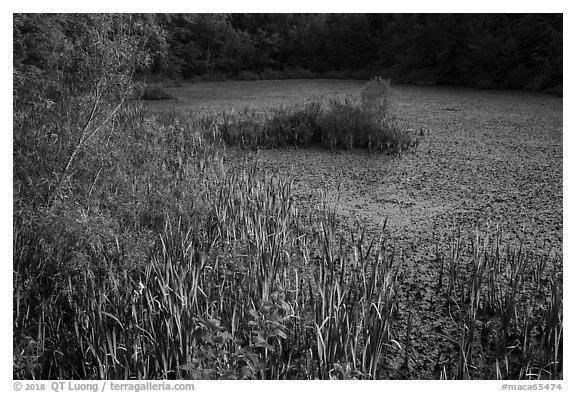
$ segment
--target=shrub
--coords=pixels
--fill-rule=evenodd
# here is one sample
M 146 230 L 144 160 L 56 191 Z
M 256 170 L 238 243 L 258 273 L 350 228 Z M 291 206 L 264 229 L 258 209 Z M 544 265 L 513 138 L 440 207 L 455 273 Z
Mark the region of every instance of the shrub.
M 350 98 L 342 100 L 335 99 L 331 101 L 328 109 L 319 119 L 319 126 L 321 130 L 321 141 L 323 145 L 329 147 L 333 150 L 337 147 L 341 147 L 349 149 L 356 147 L 366 148 L 372 150 L 382 150 L 400 152 L 412 146 L 415 142 L 412 138 L 398 123 L 392 115 L 390 110 L 391 98 L 390 80 L 379 78 L 373 78 L 362 88 L 360 101 Z
M 365 112 L 375 119 L 376 122 L 384 122 L 390 115 L 390 109 L 392 97 L 392 91 L 390 83 L 390 79 L 383 79 L 378 77 L 372 79 L 364 85 L 361 91 L 361 106 L 364 112 Z

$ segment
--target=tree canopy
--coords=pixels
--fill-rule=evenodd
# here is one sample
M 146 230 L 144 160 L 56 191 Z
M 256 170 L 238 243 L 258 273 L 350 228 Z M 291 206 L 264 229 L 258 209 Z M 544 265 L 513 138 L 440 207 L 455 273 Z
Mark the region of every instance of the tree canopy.
M 261 72 L 266 69 L 281 70 L 300 68 L 319 73 L 330 71 L 352 71 L 365 70 L 391 77 L 398 82 L 430 84 L 452 84 L 486 87 L 526 88 L 535 90 L 562 85 L 562 63 L 563 19 L 561 14 L 206 14 L 161 16 L 161 24 L 168 38 L 167 58 L 174 60 L 157 65 L 154 72 L 189 78 L 195 75 L 220 73 L 232 76 L 241 71 Z
M 126 26 L 138 25 L 140 39 L 146 38 L 146 48 L 158 53 L 149 68 L 136 67 L 136 75 L 146 74 L 156 78 L 187 79 L 202 76 L 223 75 L 231 79 L 243 72 L 261 74 L 272 71 L 273 75 L 295 69 L 308 70 L 310 75 L 336 72 L 346 75 L 361 71 L 356 75 L 390 77 L 397 82 L 424 84 L 443 84 L 540 90 L 562 85 L 563 14 L 149 14 L 113 16 L 125 19 Z M 14 15 L 15 78 L 21 77 L 21 65 L 26 65 L 26 72 L 42 70 L 56 65 L 72 67 L 82 73 L 83 67 L 75 68 L 74 56 L 68 56 L 74 48 L 74 35 L 83 36 L 77 21 L 91 19 L 85 15 L 64 14 L 47 17 L 40 15 Z

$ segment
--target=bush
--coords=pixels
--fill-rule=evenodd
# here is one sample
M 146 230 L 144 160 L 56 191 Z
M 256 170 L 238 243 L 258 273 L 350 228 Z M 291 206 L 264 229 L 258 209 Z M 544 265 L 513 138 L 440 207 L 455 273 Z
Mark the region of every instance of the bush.
M 132 76 L 147 66 L 156 52 L 146 49 L 156 25 L 150 21 L 143 23 L 141 16 L 118 14 L 14 14 L 13 152 L 15 189 L 26 206 L 37 205 L 52 206 L 59 197 L 78 186 L 81 174 L 79 166 L 84 162 L 90 162 L 83 169 L 89 168 L 95 161 L 93 152 L 88 153 L 107 124 L 113 123 L 115 115 L 128 97 L 134 92 L 135 86 Z
M 241 80 L 251 81 L 252 80 L 260 80 L 260 79 L 259 75 L 251 71 L 241 71 L 237 74 L 236 79 Z
M 416 142 L 399 124 L 391 113 L 390 107 L 392 96 L 390 79 L 374 78 L 363 87 L 359 101 L 348 97 L 342 101 L 337 99 L 331 100 L 329 107 L 318 120 L 318 125 L 321 131 L 320 141 L 324 146 L 329 147 L 333 150 L 338 147 L 349 149 L 357 147 L 373 150 L 382 150 L 390 152 L 400 152 L 413 146 Z
M 390 79 L 383 79 L 378 77 L 372 79 L 364 85 L 361 91 L 361 106 L 364 112 L 370 115 L 378 123 L 383 122 L 389 118 L 391 114 L 390 108 L 392 99 L 392 91 L 390 81 Z

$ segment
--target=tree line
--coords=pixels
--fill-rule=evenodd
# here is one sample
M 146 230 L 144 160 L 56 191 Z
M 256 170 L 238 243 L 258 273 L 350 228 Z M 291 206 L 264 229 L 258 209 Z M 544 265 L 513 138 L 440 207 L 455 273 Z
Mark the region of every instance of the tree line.
M 393 78 L 393 82 L 423 84 L 464 85 L 485 88 L 511 88 L 535 90 L 561 89 L 563 52 L 563 14 L 148 14 L 131 16 L 147 33 L 146 49 L 154 56 L 149 68 L 138 70 L 137 75 L 160 79 L 205 79 L 234 78 L 245 79 L 324 76 L 368 78 L 375 75 Z M 19 26 L 15 39 L 15 46 L 31 31 L 44 40 L 57 39 L 58 35 L 75 34 L 63 27 L 68 19 L 75 19 L 77 14 L 43 16 L 17 15 Z M 27 60 L 41 69 L 51 55 L 42 51 L 41 45 L 33 44 L 24 48 Z M 40 34 L 44 29 L 50 34 Z
M 166 33 L 166 51 L 164 56 L 156 59 L 152 73 L 174 77 L 191 78 L 195 76 L 222 74 L 232 78 L 246 70 L 259 75 L 268 71 L 306 70 L 315 75 L 333 72 L 364 77 L 378 74 L 391 77 L 394 81 L 406 83 L 464 85 L 486 88 L 496 87 L 538 90 L 562 86 L 562 64 L 563 18 L 560 14 L 179 14 L 158 16 L 158 21 Z

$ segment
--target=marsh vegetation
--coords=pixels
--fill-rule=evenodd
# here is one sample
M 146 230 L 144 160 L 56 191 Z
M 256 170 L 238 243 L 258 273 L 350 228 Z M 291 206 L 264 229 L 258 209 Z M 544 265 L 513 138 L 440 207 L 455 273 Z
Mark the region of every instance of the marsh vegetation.
M 356 379 L 561 379 L 563 375 L 562 162 L 562 99 L 542 94 L 396 86 L 379 77 L 368 81 L 305 80 L 212 82 L 138 86 L 132 76 L 150 63 L 150 23 L 129 15 L 64 16 L 41 45 L 30 47 L 35 32 L 24 17 L 15 17 L 15 47 L 51 60 L 39 68 L 29 56 L 16 56 L 14 89 L 13 280 L 13 375 L 15 379 Z

